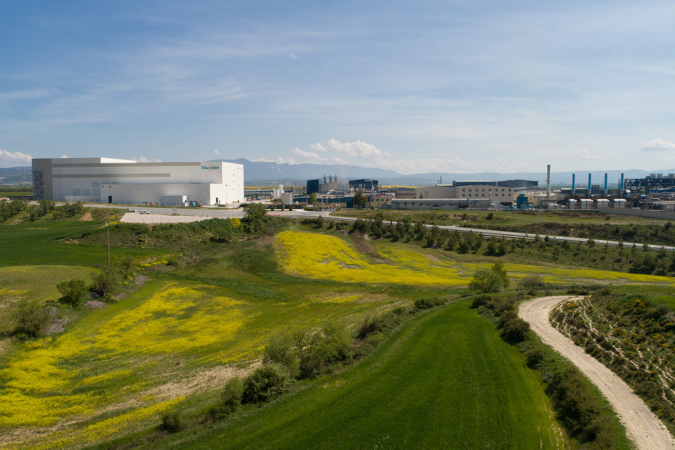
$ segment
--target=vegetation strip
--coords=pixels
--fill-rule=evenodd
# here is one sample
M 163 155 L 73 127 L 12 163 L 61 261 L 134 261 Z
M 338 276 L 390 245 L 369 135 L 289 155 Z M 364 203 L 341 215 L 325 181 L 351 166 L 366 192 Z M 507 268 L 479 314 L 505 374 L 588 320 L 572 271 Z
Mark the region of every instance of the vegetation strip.
M 652 413 L 644 402 L 615 374 L 585 352 L 551 326 L 549 322 L 549 314 L 552 308 L 559 303 L 569 299 L 569 297 L 560 296 L 539 298 L 522 304 L 519 309 L 519 316 L 529 323 L 531 327 L 541 338 L 545 342 L 577 366 L 600 390 L 612 405 L 626 427 L 630 437 L 639 449 L 650 450 L 665 450 L 675 448 L 675 441 L 661 421 Z

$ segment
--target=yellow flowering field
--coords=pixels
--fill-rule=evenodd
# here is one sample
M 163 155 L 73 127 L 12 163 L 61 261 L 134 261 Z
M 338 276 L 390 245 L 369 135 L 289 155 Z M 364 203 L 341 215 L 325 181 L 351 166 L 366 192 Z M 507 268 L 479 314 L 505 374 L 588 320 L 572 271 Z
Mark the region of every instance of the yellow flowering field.
M 454 264 L 443 261 L 434 261 L 419 252 L 411 250 L 402 245 L 390 244 L 386 246 L 378 246 L 379 255 L 384 259 L 369 256 L 360 252 L 353 246 L 339 238 L 320 234 L 291 231 L 286 231 L 277 235 L 276 247 L 281 265 L 287 273 L 303 275 L 316 278 L 344 282 L 410 284 L 454 286 L 467 284 L 470 277 L 458 271 Z
M 293 231 L 287 231 L 277 235 L 277 255 L 283 270 L 290 274 L 297 274 L 320 279 L 364 283 L 387 283 L 417 285 L 439 285 L 450 286 L 467 285 L 476 269 L 490 268 L 492 263 L 472 263 L 448 261 L 445 256 L 434 258 L 432 254 L 408 245 L 377 242 L 372 243 L 378 253 L 374 256 L 361 253 L 352 245 L 337 237 L 313 233 Z M 545 276 L 546 281 L 554 283 L 571 282 L 576 280 L 659 283 L 671 283 L 668 278 L 658 276 L 586 269 L 571 269 L 534 265 L 505 263 L 505 267 L 512 277 L 517 279 L 529 274 L 540 274 Z

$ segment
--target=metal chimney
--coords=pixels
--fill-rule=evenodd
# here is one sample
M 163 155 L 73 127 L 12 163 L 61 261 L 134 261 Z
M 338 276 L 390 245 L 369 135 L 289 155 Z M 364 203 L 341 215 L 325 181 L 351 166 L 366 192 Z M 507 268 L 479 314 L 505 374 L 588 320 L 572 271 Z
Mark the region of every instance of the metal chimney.
M 547 165 L 547 200 L 549 200 L 550 196 L 550 172 L 551 164 Z
M 574 197 L 575 190 L 576 186 L 575 179 L 575 174 L 572 174 L 572 184 L 571 197 Z
M 608 175 L 609 174 L 605 173 L 604 184 L 604 195 L 607 195 L 608 187 Z
M 590 198 L 591 197 L 592 181 L 591 173 L 589 173 L 588 178 L 588 198 Z
M 620 190 L 624 190 L 624 173 L 621 173 L 621 177 L 620 186 Z

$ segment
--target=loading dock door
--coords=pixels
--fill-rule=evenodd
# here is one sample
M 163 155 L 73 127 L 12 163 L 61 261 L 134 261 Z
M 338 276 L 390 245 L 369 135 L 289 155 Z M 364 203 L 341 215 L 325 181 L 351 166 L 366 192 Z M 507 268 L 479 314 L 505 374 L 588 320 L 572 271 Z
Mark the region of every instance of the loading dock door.
M 108 203 L 111 204 L 112 204 L 112 196 L 108 196 Z

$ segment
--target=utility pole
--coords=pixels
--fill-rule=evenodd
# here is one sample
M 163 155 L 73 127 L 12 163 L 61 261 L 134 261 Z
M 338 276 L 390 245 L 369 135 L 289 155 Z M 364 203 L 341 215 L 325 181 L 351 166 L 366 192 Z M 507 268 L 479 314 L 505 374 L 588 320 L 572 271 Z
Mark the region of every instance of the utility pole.
M 107 221 L 104 223 L 106 224 L 107 232 L 107 257 L 108 267 L 110 267 L 110 248 L 109 231 L 109 227 Z

